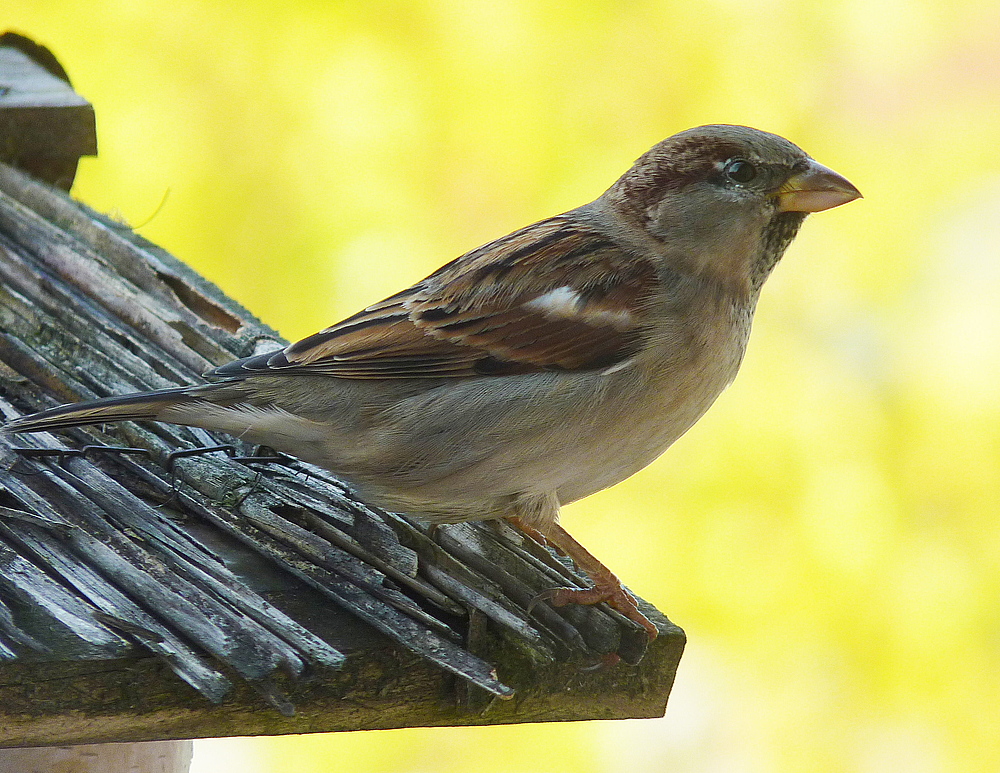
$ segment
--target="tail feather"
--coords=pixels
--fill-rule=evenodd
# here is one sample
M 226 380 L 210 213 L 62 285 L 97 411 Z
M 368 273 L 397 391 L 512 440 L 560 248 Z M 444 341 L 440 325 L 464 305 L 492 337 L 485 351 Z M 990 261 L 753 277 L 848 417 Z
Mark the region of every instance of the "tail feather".
M 77 426 L 129 420 L 156 419 L 163 410 L 178 403 L 194 399 L 191 387 L 181 387 L 128 395 L 111 397 L 80 403 L 63 405 L 13 420 L 1 428 L 5 432 L 36 432 L 67 428 Z

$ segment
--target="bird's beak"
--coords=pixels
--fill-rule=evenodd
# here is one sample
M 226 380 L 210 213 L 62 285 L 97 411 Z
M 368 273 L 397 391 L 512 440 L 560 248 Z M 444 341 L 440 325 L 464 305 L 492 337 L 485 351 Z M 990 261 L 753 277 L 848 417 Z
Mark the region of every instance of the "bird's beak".
M 844 177 L 830 169 L 810 159 L 808 168 L 793 176 L 780 187 L 778 194 L 778 210 L 784 212 L 802 212 L 806 213 L 817 212 L 832 208 L 862 197 L 860 191 Z

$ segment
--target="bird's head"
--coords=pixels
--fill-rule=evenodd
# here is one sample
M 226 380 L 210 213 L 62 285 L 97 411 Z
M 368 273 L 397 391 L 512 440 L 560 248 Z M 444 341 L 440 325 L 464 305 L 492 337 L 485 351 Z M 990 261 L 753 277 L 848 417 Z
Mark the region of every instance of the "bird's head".
M 798 230 L 806 215 L 844 204 L 861 196 L 857 188 L 841 175 L 811 159 L 800 147 L 777 135 L 742 126 L 708 125 L 683 131 L 655 145 L 634 164 L 602 198 L 624 216 L 636 222 L 661 246 L 663 256 L 697 274 L 756 292 Z

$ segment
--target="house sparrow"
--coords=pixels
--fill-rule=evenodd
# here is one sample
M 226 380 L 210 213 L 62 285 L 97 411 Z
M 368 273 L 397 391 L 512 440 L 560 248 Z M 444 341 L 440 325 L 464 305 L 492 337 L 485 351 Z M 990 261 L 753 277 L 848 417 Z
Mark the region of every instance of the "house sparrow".
M 556 588 L 543 596 L 553 604 L 605 602 L 645 628 L 652 639 L 657 631 L 616 577 L 558 525 L 559 507 L 619 482 L 651 463 L 700 418 L 734 377 L 742 360 L 760 288 L 808 214 L 838 206 L 861 196 L 851 183 L 779 136 L 740 126 L 710 125 L 683 131 L 657 144 L 596 201 L 526 227 L 461 256 L 410 287 L 284 349 L 231 362 L 206 374 L 212 383 L 109 398 L 51 409 L 10 422 L 6 431 L 30 432 L 123 420 L 155 420 L 228 432 L 331 470 L 353 484 L 367 501 L 441 523 L 504 517 L 570 557 L 595 583 L 591 589 Z

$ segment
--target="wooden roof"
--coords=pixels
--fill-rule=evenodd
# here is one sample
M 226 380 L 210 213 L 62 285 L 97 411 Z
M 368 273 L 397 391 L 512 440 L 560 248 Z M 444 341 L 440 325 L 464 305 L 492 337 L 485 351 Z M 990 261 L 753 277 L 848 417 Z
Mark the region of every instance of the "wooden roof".
M 474 523 L 429 528 L 417 520 L 369 507 L 331 474 L 297 462 L 285 464 L 247 460 L 253 450 L 226 436 L 168 425 L 127 423 L 50 435 L 0 435 L 0 746 L 54 744 L 430 725 L 659 716 L 663 711 L 683 645 L 683 632 L 647 605 L 662 634 L 648 649 L 637 625 L 603 607 L 527 608 L 534 595 L 557 584 L 586 585 L 571 566 L 503 523 Z M 11 168 L 0 164 L 0 414 L 7 419 L 66 401 L 195 382 L 211 366 L 285 343 L 276 333 L 183 264 L 130 230 Z M 175 452 L 201 446 L 227 446 L 214 453 L 185 456 Z M 595 668 L 613 652 L 624 662 Z M 51 456 L 27 456 L 17 447 L 47 451 Z M 126 446 L 133 452 L 109 452 L 101 446 Z

